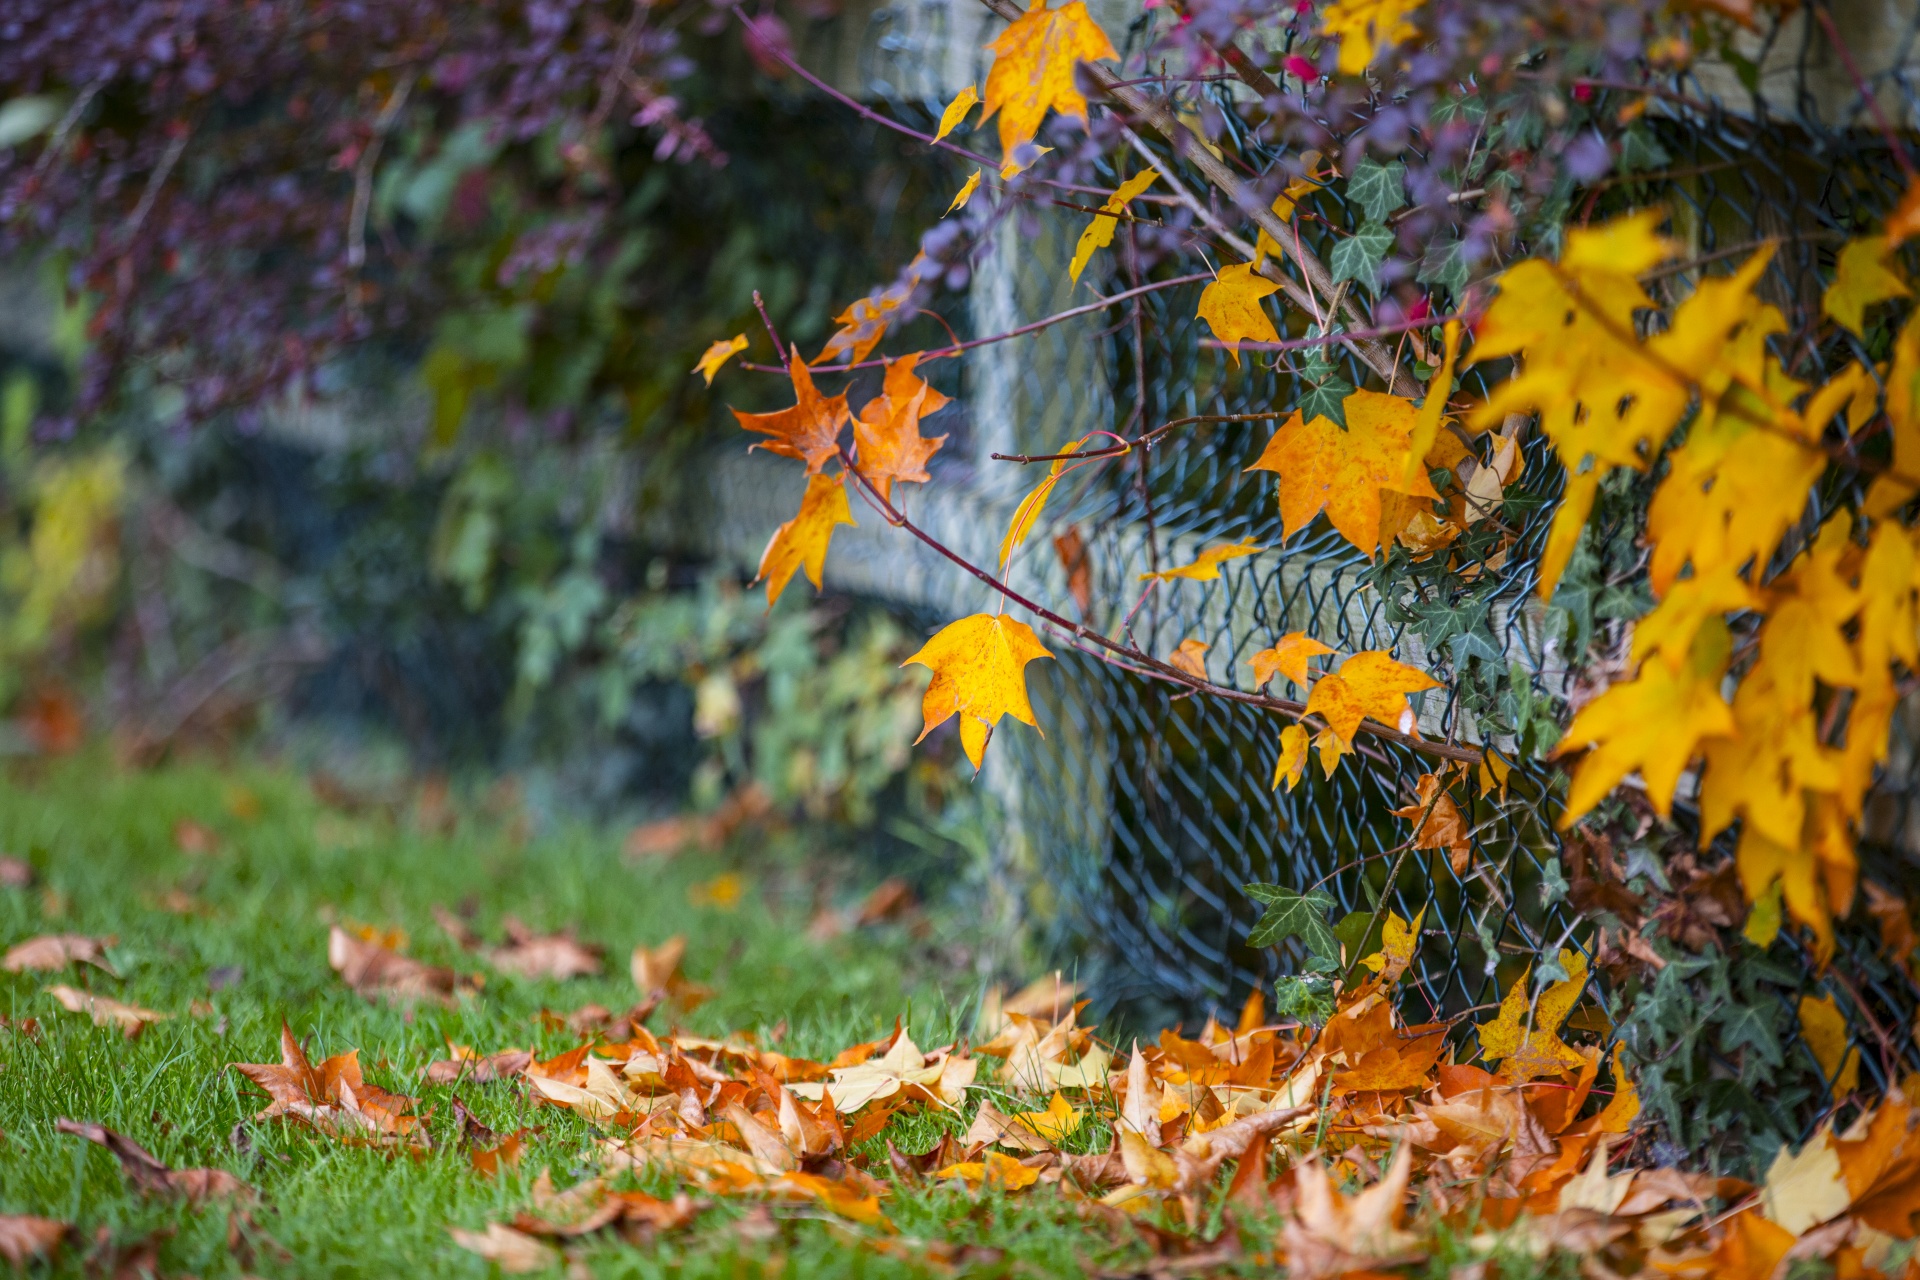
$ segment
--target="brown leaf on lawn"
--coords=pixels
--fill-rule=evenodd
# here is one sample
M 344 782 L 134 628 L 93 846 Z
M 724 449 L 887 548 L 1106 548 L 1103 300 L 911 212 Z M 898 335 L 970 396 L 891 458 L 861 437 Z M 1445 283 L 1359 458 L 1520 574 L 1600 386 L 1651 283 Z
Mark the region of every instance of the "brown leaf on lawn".
M 181 853 L 196 857 L 211 855 L 218 850 L 220 843 L 218 835 L 208 827 L 192 819 L 180 819 L 175 824 L 173 830 L 174 843 Z
M 256 1116 L 258 1120 L 289 1114 L 322 1133 L 339 1138 L 381 1140 L 404 1137 L 417 1143 L 425 1141 L 418 1117 L 411 1114 L 414 1099 L 378 1088 L 363 1081 L 355 1049 L 326 1059 L 317 1068 L 312 1065 L 288 1026 L 283 1023 L 280 1064 L 229 1063 L 269 1094 L 270 1105 Z
M 631 1241 L 642 1243 L 654 1234 L 687 1225 L 705 1206 L 681 1191 L 667 1201 L 637 1191 L 613 1192 L 598 1178 L 586 1180 L 563 1192 L 554 1192 L 549 1171 L 543 1169 L 533 1188 L 533 1212 L 522 1212 L 514 1218 L 513 1227 L 528 1234 L 553 1237 L 579 1237 L 609 1226 L 618 1226 Z
M 675 935 L 657 947 L 636 946 L 630 958 L 630 971 L 634 984 L 644 999 L 661 998 L 669 999 L 684 1012 L 691 1012 L 712 995 L 710 988 L 688 981 L 681 968 L 687 945 L 684 935 Z
M 72 1225 L 63 1221 L 28 1215 L 0 1215 L 0 1257 L 17 1269 L 23 1269 L 30 1259 L 50 1256 L 72 1231 Z
M 425 964 L 373 942 L 357 938 L 336 924 L 329 929 L 328 962 L 355 992 L 369 999 L 384 998 L 402 1001 L 427 1000 L 450 1005 L 456 994 L 469 994 L 479 986 L 472 978 L 463 978 L 451 969 Z
M 463 949 L 478 952 L 494 969 L 530 978 L 545 977 L 562 980 L 578 976 L 598 976 L 602 970 L 603 948 L 580 943 L 568 929 L 557 934 L 538 935 L 512 915 L 501 922 L 508 941 L 502 946 L 488 946 L 454 914 L 439 906 L 434 906 L 433 915 L 444 931 Z
M 449 1228 L 450 1235 L 460 1246 L 496 1264 L 504 1274 L 523 1274 L 546 1269 L 560 1263 L 560 1255 L 556 1250 L 532 1236 L 497 1223 L 489 1223 L 483 1232 L 473 1232 L 458 1228 Z
M 441 1085 L 467 1081 L 485 1083 L 516 1077 L 524 1073 L 533 1056 L 529 1050 L 509 1049 L 486 1055 L 479 1055 L 466 1046 L 449 1042 L 450 1059 L 434 1061 L 425 1069 L 424 1078 L 427 1083 Z
M 105 1027 L 110 1025 L 119 1027 L 128 1039 L 135 1039 L 150 1025 L 173 1016 L 92 994 L 66 985 L 55 985 L 46 989 L 46 993 L 52 996 L 70 1012 L 89 1014 L 96 1026 Z
M 251 1200 L 255 1194 L 249 1185 L 227 1171 L 209 1168 L 173 1170 L 126 1136 L 100 1125 L 60 1119 L 55 1124 L 56 1131 L 73 1135 L 106 1148 L 116 1159 L 128 1181 L 148 1195 L 179 1195 L 195 1206 L 217 1199 Z
M 17 889 L 25 889 L 31 887 L 36 877 L 33 866 L 24 860 L 10 855 L 0 854 L 0 888 Z
M 11 1020 L 0 1014 L 0 1032 L 9 1032 L 20 1035 L 32 1040 L 38 1040 L 40 1033 L 39 1019 L 31 1017 L 15 1020 Z
M 1291 1275 L 1306 1280 L 1360 1270 L 1381 1270 L 1388 1266 L 1413 1261 L 1422 1255 L 1419 1237 L 1400 1227 L 1411 1169 L 1411 1146 L 1402 1143 L 1386 1173 L 1375 1184 L 1349 1198 L 1336 1189 L 1326 1169 L 1314 1157 L 1304 1161 L 1295 1172 L 1295 1209 L 1282 1234 Z
M 40 935 L 13 946 L 0 959 L 0 969 L 9 972 L 37 971 L 55 972 L 76 964 L 90 964 L 114 976 L 119 976 L 104 959 L 106 949 L 118 940 L 114 937 L 93 937 L 76 934 Z
M 524 1149 L 526 1137 L 532 1130 L 524 1126 L 503 1137 L 496 1145 L 489 1147 L 473 1146 L 468 1153 L 470 1164 L 480 1176 L 491 1177 L 504 1167 L 512 1167 L 517 1165 Z

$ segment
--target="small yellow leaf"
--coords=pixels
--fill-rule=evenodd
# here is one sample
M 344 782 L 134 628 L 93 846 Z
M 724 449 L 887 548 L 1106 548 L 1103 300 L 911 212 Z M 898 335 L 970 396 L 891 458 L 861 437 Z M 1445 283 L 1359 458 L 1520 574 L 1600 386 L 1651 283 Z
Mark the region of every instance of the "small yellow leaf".
M 976 169 L 959 190 L 943 217 L 947 216 L 960 209 L 965 207 L 978 187 L 982 176 L 982 170 Z
M 999 567 L 1004 571 L 1013 553 L 1029 536 L 1054 487 L 1066 469 L 1068 458 L 1057 458 L 1050 466 L 1048 476 L 1026 495 L 1017 507 L 1001 546 L 999 556 Z M 1070 443 L 1057 452 L 1063 454 L 1077 453 L 1090 437 L 1084 437 Z
M 1073 1108 L 1057 1090 L 1053 1094 L 1046 1111 L 1015 1112 L 1015 1118 L 1023 1123 L 1034 1133 L 1050 1142 L 1057 1144 L 1062 1142 L 1080 1127 L 1084 1112 Z
M 1025 686 L 1024 667 L 1035 658 L 1053 658 L 1027 625 L 1004 615 L 977 614 L 948 625 L 901 665 L 919 663 L 935 672 L 923 699 L 924 727 L 918 741 L 955 714 L 961 715 L 962 744 L 971 763 L 979 769 L 992 728 L 1004 714 L 1037 728 Z
M 1482 758 L 1477 767 L 1477 778 L 1482 798 L 1497 789 L 1504 801 L 1512 766 L 1494 748 L 1488 747 L 1483 750 Z
M 775 603 L 796 570 L 802 568 L 817 591 L 821 588 L 824 563 L 834 529 L 840 525 L 857 525 L 851 515 L 843 476 L 811 475 L 798 514 L 775 530 L 761 557 L 755 581 L 766 580 L 769 609 Z
M 1198 581 L 1210 581 L 1219 579 L 1221 564 L 1227 561 L 1258 554 L 1267 548 L 1256 544 L 1249 536 L 1238 543 L 1220 543 L 1203 549 L 1193 562 L 1173 569 L 1139 575 L 1142 580 L 1156 578 L 1165 581 L 1180 578 Z
M 1203 291 L 1197 313 L 1212 329 L 1217 339 L 1226 345 L 1235 364 L 1239 364 L 1239 343 L 1247 338 L 1267 342 L 1278 341 L 1278 333 L 1258 301 L 1280 289 L 1279 283 L 1254 274 L 1254 264 L 1242 263 L 1222 268 Z
M 1315 657 L 1330 654 L 1335 651 L 1303 632 L 1294 632 L 1283 636 L 1270 648 L 1258 651 L 1251 658 L 1256 686 L 1266 686 L 1276 673 L 1284 675 L 1294 684 L 1304 689 L 1310 684 L 1308 662 Z
M 710 386 L 714 376 L 723 364 L 735 354 L 749 346 L 746 336 L 742 333 L 729 340 L 716 341 L 710 345 L 691 372 L 700 374 L 704 377 L 706 385 Z
M 1623 1057 L 1625 1045 L 1616 1042 L 1612 1056 L 1612 1067 L 1614 1082 L 1614 1095 L 1596 1119 L 1596 1128 L 1600 1133 L 1625 1134 L 1641 1111 L 1641 1102 L 1635 1085 L 1626 1072 Z
M 944 1179 L 959 1179 L 974 1188 L 986 1187 L 1008 1191 L 1017 1191 L 1033 1185 L 1038 1181 L 1039 1170 L 1023 1165 L 1020 1161 L 996 1151 L 987 1151 L 982 1161 L 957 1163 L 941 1169 L 934 1176 Z
M 1117 227 L 1117 217 L 1131 200 L 1143 193 L 1159 176 L 1156 170 L 1150 168 L 1125 181 L 1103 204 L 1102 213 L 1095 216 L 1081 234 L 1070 267 L 1070 278 L 1076 283 L 1095 250 L 1110 246 Z
M 1782 882 L 1776 878 L 1768 886 L 1765 892 L 1756 900 L 1742 929 L 1742 936 L 1755 946 L 1764 950 L 1776 940 L 1782 927 L 1783 901 Z
M 1362 720 L 1369 718 L 1404 733 L 1414 732 L 1415 722 L 1406 694 L 1439 687 L 1439 682 L 1417 669 L 1394 661 L 1386 651 L 1367 651 L 1348 658 L 1336 672 L 1322 677 L 1312 688 L 1306 708 L 1307 714 L 1319 714 L 1338 737 L 1350 744 Z
M 1798 1016 L 1803 1035 L 1831 1088 L 1832 1100 L 1839 1102 L 1856 1090 L 1859 1082 L 1859 1052 L 1849 1044 L 1846 1020 L 1832 996 L 1818 998 L 1802 996 L 1798 1004 Z
M 1283 728 L 1281 736 L 1281 748 L 1273 777 L 1272 788 L 1277 790 L 1284 780 L 1290 792 L 1303 776 L 1307 763 L 1310 736 L 1304 727 L 1296 723 Z
M 1550 986 L 1530 1002 L 1529 993 L 1530 965 L 1508 989 L 1495 1020 L 1477 1026 L 1481 1057 L 1490 1063 L 1505 1060 L 1504 1074 L 1515 1080 L 1529 1079 L 1565 1068 L 1579 1068 L 1586 1059 L 1559 1039 L 1558 1032 L 1584 988 L 1588 965 L 1586 955 L 1562 948 L 1558 961 L 1569 977 Z
M 961 124 L 971 110 L 980 100 L 974 85 L 969 84 L 955 96 L 943 112 L 934 140 L 939 143 Z
M 1205 654 L 1210 647 L 1206 644 L 1191 638 L 1183 639 L 1173 654 L 1169 656 L 1168 663 L 1175 668 L 1200 680 L 1208 680 L 1205 664 Z
M 1865 309 L 1880 302 L 1910 295 L 1908 285 L 1887 265 L 1891 247 L 1886 236 L 1857 238 L 1847 243 L 1840 253 L 1834 278 L 1822 297 L 1823 313 L 1858 335 L 1863 334 Z

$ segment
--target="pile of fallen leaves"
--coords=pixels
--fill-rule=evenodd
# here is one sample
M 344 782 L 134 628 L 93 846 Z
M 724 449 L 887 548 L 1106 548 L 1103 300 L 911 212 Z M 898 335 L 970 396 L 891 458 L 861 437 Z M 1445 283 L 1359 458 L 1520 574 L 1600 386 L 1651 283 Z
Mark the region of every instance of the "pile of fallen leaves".
M 618 1016 L 596 1006 L 542 1020 L 581 1042 L 546 1059 L 530 1048 L 457 1046 L 421 1071 L 421 1084 L 518 1090 L 531 1105 L 572 1111 L 596 1130 L 591 1174 L 562 1191 L 544 1170 L 511 1220 L 449 1228 L 455 1241 L 513 1273 L 545 1268 L 587 1238 L 612 1235 L 641 1244 L 688 1226 L 723 1199 L 752 1201 L 735 1234 L 774 1233 L 776 1216 L 825 1217 L 849 1246 L 944 1267 L 970 1261 L 978 1242 L 908 1239 L 889 1216 L 888 1201 L 907 1186 L 965 1196 L 1045 1196 L 1102 1231 L 1130 1233 L 1180 1272 L 1233 1263 L 1280 1264 L 1298 1278 L 1378 1273 L 1461 1257 L 1580 1255 L 1589 1274 L 1770 1278 L 1798 1259 L 1818 1260 L 1842 1276 L 1905 1273 L 1920 1210 L 1920 1113 L 1898 1091 L 1839 1131 L 1831 1121 L 1797 1152 L 1783 1151 L 1761 1185 L 1631 1162 L 1639 1102 L 1618 1058 L 1561 1039 L 1587 982 L 1585 957 L 1562 951 L 1564 978 L 1537 987 L 1523 974 L 1492 1017 L 1474 1027 L 1407 1023 L 1395 1001 L 1420 929 L 1388 913 L 1377 953 L 1359 959 L 1322 1025 L 1268 1022 L 1257 993 L 1232 1027 L 1211 1019 L 1193 1040 L 1171 1030 L 1119 1053 L 1080 1021 L 1086 1006 L 1057 974 L 1005 999 L 990 993 L 968 1040 L 923 1048 L 904 1024 L 823 1061 L 791 1056 L 742 1031 L 718 1039 L 648 1026 L 662 1008 L 681 1016 L 710 994 L 681 973 L 684 939 L 636 949 L 630 962 L 638 1003 Z M 233 1066 L 269 1098 L 258 1117 L 302 1125 L 320 1139 L 424 1157 L 435 1147 L 418 1100 L 368 1082 L 354 1050 L 313 1063 L 291 1029 L 283 1029 L 279 1063 Z M 328 947 L 333 967 L 368 998 L 445 1002 L 478 984 L 402 957 L 400 935 L 335 926 Z M 216 1170 L 172 1171 L 111 1129 L 62 1121 L 61 1130 L 109 1148 L 141 1192 L 228 1204 L 237 1248 L 260 1242 L 253 1189 Z M 541 937 L 515 923 L 495 948 L 447 918 L 448 933 L 498 969 L 573 975 L 598 972 L 601 952 L 563 935 Z M 518 1163 L 531 1132 L 493 1133 L 454 1095 L 459 1144 L 478 1177 Z M 55 1248 L 71 1231 L 50 1219 L 0 1218 L 0 1255 L 16 1261 Z M 66 937 L 24 953 L 46 967 L 103 963 L 104 946 Z M 633 1189 L 628 1174 L 644 1175 L 664 1196 Z M 906 1115 L 934 1122 L 896 1128 Z

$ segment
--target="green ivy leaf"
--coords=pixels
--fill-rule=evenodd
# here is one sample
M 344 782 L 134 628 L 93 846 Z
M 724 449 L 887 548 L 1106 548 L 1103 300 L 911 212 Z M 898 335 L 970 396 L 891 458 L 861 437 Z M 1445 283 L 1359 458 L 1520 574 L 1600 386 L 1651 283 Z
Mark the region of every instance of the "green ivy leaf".
M 1469 280 L 1470 270 L 1464 254 L 1464 243 L 1458 239 L 1446 242 L 1430 244 L 1423 256 L 1416 278 L 1418 282 L 1441 285 L 1457 296 Z
M 1352 235 L 1336 244 L 1330 256 L 1329 263 L 1334 284 L 1351 279 L 1377 293 L 1379 289 L 1378 268 L 1394 242 L 1394 232 L 1378 222 L 1368 222 Z
M 1383 165 L 1368 157 L 1360 161 L 1350 175 L 1347 186 L 1347 197 L 1363 206 L 1368 222 L 1383 223 L 1388 216 L 1406 203 L 1404 180 L 1406 170 L 1403 163 L 1396 161 Z
M 1760 1003 L 1732 1002 L 1717 1012 L 1720 1026 L 1719 1047 L 1723 1052 L 1731 1053 L 1744 1046 L 1751 1046 L 1763 1060 L 1774 1066 L 1784 1065 L 1784 1059 L 1777 1030 L 1766 1006 Z
M 1661 145 L 1652 131 L 1643 124 L 1637 124 L 1626 132 L 1623 138 L 1618 166 L 1624 173 L 1659 169 L 1671 164 L 1671 156 Z
M 1273 946 L 1288 937 L 1299 936 L 1312 955 L 1337 961 L 1340 954 L 1338 941 L 1325 919 L 1325 912 L 1336 904 L 1330 895 L 1320 891 L 1298 892 L 1273 884 L 1249 884 L 1243 887 L 1248 896 L 1267 905 L 1265 912 L 1248 937 L 1249 945 L 1258 948 Z
M 1342 379 L 1333 378 L 1312 387 L 1301 398 L 1297 407 L 1308 422 L 1317 415 L 1324 416 L 1344 429 L 1344 399 L 1355 390 L 1351 384 Z

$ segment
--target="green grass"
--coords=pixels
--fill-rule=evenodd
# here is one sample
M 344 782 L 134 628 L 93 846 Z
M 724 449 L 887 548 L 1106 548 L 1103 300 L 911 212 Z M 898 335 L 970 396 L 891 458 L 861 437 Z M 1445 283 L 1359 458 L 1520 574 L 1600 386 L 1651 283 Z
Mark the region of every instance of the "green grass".
M 571 1048 L 573 1037 L 541 1030 L 539 1011 L 631 1004 L 627 951 L 686 933 L 688 974 L 717 995 L 684 1021 L 696 1033 L 785 1028 L 784 1051 L 817 1056 L 883 1033 L 904 1014 L 918 1043 L 937 1046 L 968 1026 L 979 989 L 969 974 L 941 972 L 938 950 L 898 929 L 810 942 L 806 929 L 820 866 L 788 852 L 764 850 L 627 865 L 612 834 L 581 829 L 519 842 L 507 824 L 467 817 L 449 837 L 421 835 L 405 823 L 326 810 L 297 777 L 269 770 L 235 774 L 200 765 L 128 774 L 92 757 L 0 780 L 0 849 L 33 862 L 39 882 L 28 890 L 0 889 L 0 948 L 48 931 L 116 935 L 111 961 L 120 974 L 0 974 L 0 1016 L 39 1019 L 38 1038 L 0 1030 L 0 1213 L 34 1213 L 78 1224 L 54 1271 L 78 1275 L 97 1232 L 124 1244 L 162 1230 L 161 1271 L 210 1277 L 246 1273 L 227 1247 L 227 1214 L 138 1195 L 104 1149 L 54 1132 L 57 1118 L 97 1122 L 127 1134 L 172 1166 L 225 1168 L 260 1190 L 259 1224 L 286 1253 L 256 1256 L 253 1272 L 290 1276 L 487 1275 L 490 1265 L 450 1242 L 448 1226 L 478 1229 L 523 1207 L 542 1168 L 562 1187 L 591 1174 L 595 1130 L 571 1112 L 529 1104 L 516 1084 L 459 1085 L 460 1099 L 495 1130 L 543 1125 L 519 1166 L 493 1181 L 475 1175 L 457 1144 L 449 1088 L 422 1086 L 419 1072 L 453 1040 L 479 1048 Z M 541 930 L 570 926 L 608 951 L 608 976 L 561 984 L 488 974 L 482 993 L 453 1007 L 390 1008 L 353 995 L 327 966 L 325 938 L 330 920 L 405 928 L 415 957 L 484 973 L 432 923 L 434 904 L 467 910 L 480 933 L 496 938 L 508 913 Z M 733 1228 L 748 1204 L 721 1202 L 691 1229 L 644 1248 L 600 1239 L 576 1256 L 595 1276 L 909 1275 L 936 1269 L 850 1244 L 844 1229 L 787 1206 L 774 1239 L 744 1241 Z M 264 1101 L 227 1063 L 274 1061 L 283 1018 L 316 1056 L 357 1047 L 370 1081 L 420 1099 L 436 1149 L 420 1159 L 340 1144 L 277 1121 L 254 1121 Z M 1079 1220 L 1060 1196 L 981 1197 L 946 1186 L 898 1189 L 884 1207 L 905 1237 L 987 1245 L 1006 1252 L 987 1272 L 1070 1274 L 1144 1258 L 1143 1244 Z M 43 988 L 60 980 L 174 1015 L 133 1041 L 60 1008 Z M 691 905 L 690 888 L 729 868 L 744 875 L 749 890 L 734 910 Z M 221 836 L 212 855 L 183 855 L 172 834 L 179 819 L 201 821 Z M 898 1120 L 888 1134 L 908 1150 L 931 1147 L 942 1121 L 922 1115 Z M 162 905 L 171 890 L 191 894 L 199 910 L 182 915 Z M 257 813 L 243 820 L 232 812 L 236 787 L 257 799 Z M 239 976 L 216 992 L 210 978 L 236 968 Z

